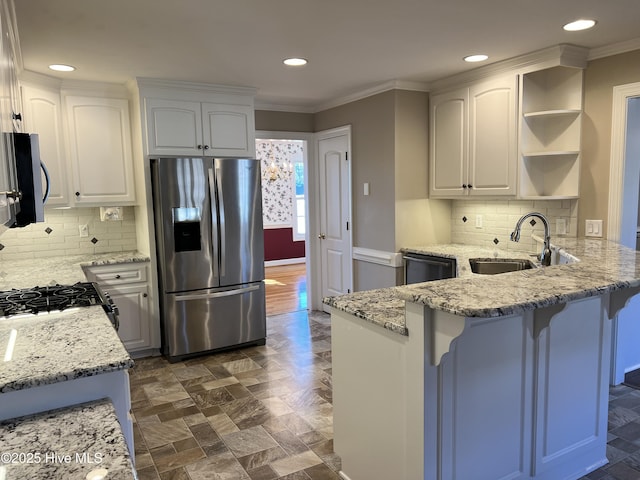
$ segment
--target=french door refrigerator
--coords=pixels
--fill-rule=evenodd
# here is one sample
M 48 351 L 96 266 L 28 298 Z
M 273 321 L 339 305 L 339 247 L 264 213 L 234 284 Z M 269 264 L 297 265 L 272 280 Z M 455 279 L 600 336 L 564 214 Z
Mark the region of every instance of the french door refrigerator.
M 258 160 L 250 159 L 177 157 L 151 159 L 151 170 L 159 272 L 162 342 L 163 353 L 171 361 L 216 350 L 252 344 L 264 344 L 266 337 L 263 234 L 260 166 Z

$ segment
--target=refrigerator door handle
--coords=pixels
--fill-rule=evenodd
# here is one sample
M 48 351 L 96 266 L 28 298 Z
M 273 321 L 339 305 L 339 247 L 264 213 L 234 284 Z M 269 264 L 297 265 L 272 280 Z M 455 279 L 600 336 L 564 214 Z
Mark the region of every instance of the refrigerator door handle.
M 223 297 L 237 295 L 252 292 L 260 289 L 260 285 L 258 284 L 247 287 L 236 289 L 210 293 L 202 294 L 185 294 L 175 295 L 175 301 L 179 302 L 180 301 L 199 300 Z
M 220 257 L 223 261 L 220 262 L 220 276 L 221 278 L 225 276 L 225 263 L 224 259 L 226 258 L 226 239 L 224 201 L 222 196 L 221 175 L 219 167 L 215 167 L 215 176 L 213 169 L 209 169 L 209 175 L 210 195 L 213 203 L 218 205 L 217 212 L 219 219 L 219 231 L 218 233 L 220 241 Z M 217 209 L 212 208 L 212 213 Z
M 214 259 L 217 251 L 218 239 L 224 242 L 224 236 L 217 226 L 219 224 L 218 220 L 219 210 L 222 210 L 217 208 L 219 204 L 218 193 L 219 192 L 213 168 L 208 168 L 209 184 L 209 189 L 211 208 L 212 228 L 212 232 L 214 232 L 214 253 Z M 224 259 L 224 255 L 221 256 L 218 252 L 216 262 L 217 266 L 221 264 L 221 271 L 217 272 L 219 277 L 223 276 L 224 262 L 219 262 L 219 259 Z

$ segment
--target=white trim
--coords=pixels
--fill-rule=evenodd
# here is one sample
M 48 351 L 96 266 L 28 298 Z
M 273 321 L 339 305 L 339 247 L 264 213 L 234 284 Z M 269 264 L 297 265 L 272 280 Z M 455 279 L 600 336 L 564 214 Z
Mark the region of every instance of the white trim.
M 611 144 L 608 210 L 608 220 L 607 239 L 618 242 L 621 236 L 623 205 L 623 188 L 625 165 L 626 128 L 627 120 L 627 105 L 630 98 L 640 96 L 640 82 L 613 87 Z
M 346 104 L 388 91 L 397 89 L 401 90 L 420 91 L 425 92 L 429 91 L 429 87 L 428 83 L 393 80 L 363 90 L 316 105 L 312 113 L 315 113 Z
M 265 261 L 264 263 L 265 267 L 276 266 L 295 264 L 305 263 L 306 261 L 306 257 L 296 257 L 298 258 L 293 258 L 274 260 Z
M 262 101 L 256 100 L 254 104 L 255 110 L 266 111 L 279 111 L 292 113 L 315 113 L 318 111 L 316 108 L 309 106 L 283 105 L 284 104 L 273 104 L 266 101 Z
M 287 223 L 274 223 L 272 224 L 266 223 L 264 224 L 263 225 L 263 229 L 267 230 L 268 229 L 278 229 L 293 228 L 291 224 Z
M 635 50 L 640 49 L 640 37 L 637 38 L 600 47 L 591 49 L 588 56 L 589 61 L 619 54 Z
M 402 253 L 394 252 L 389 252 L 359 247 L 353 247 L 353 259 L 366 262 L 397 268 L 403 266 Z

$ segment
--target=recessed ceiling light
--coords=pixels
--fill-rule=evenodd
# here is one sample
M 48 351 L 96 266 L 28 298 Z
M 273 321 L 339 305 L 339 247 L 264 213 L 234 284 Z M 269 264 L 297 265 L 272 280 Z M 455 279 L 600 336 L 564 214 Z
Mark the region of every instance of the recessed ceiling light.
M 56 71 L 65 72 L 70 72 L 75 70 L 76 68 L 72 66 L 68 65 L 60 64 L 51 64 L 53 65 L 49 65 L 49 69 Z
M 473 54 L 475 55 L 471 55 L 464 57 L 464 61 L 469 62 L 479 62 L 484 61 L 488 59 L 488 56 L 484 54 Z
M 288 58 L 284 60 L 283 61 L 284 64 L 290 66 L 302 66 L 307 64 L 308 63 L 306 59 L 302 58 Z
M 563 26 L 563 29 L 567 31 L 578 31 L 587 29 L 591 28 L 596 24 L 596 20 L 584 19 L 580 19 L 575 21 L 568 23 Z

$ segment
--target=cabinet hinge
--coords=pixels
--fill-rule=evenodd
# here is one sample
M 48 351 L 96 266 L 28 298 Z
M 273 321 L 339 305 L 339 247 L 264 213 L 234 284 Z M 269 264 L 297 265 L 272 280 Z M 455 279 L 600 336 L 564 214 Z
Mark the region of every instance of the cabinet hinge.
M 349 223 L 347 220 L 346 225 L 346 230 L 349 231 Z
M 348 287 L 347 292 L 347 293 L 351 293 L 351 291 Z
M 348 152 L 345 152 L 345 160 L 347 161 L 349 160 L 348 156 Z

